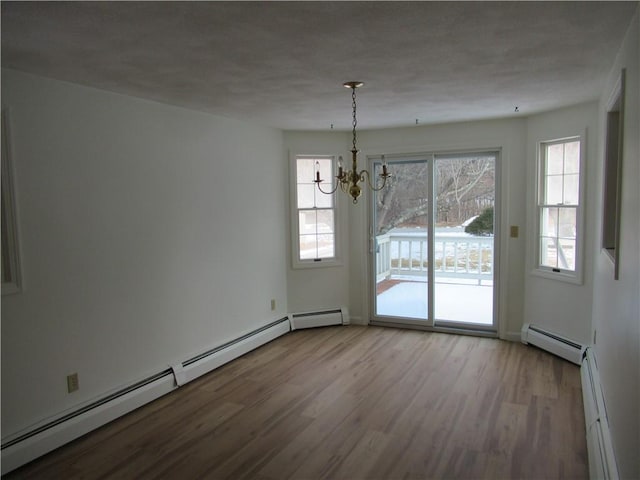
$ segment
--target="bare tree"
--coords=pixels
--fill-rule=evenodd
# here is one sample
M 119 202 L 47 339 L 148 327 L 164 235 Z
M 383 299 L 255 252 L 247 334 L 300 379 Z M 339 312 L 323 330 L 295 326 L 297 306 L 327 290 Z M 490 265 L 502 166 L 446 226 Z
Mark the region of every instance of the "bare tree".
M 470 217 L 478 214 L 489 205 L 493 205 L 494 197 L 494 160 L 487 157 L 477 157 L 479 158 L 449 159 L 441 159 L 436 162 L 436 192 L 437 220 L 438 224 L 452 225 L 459 224 Z
M 436 159 L 435 165 L 436 225 L 459 225 L 469 218 L 479 214 L 486 208 L 493 206 L 494 198 L 495 165 L 493 156 L 479 155 L 475 157 L 451 158 Z M 377 235 L 382 234 L 398 226 L 427 226 L 427 220 L 430 204 L 427 193 L 428 166 L 426 162 L 398 163 L 392 166 L 394 176 L 389 186 L 376 195 L 377 216 Z
M 393 176 L 388 187 L 377 193 L 377 234 L 383 234 L 399 225 L 412 224 L 419 224 L 427 222 L 420 217 L 426 217 L 429 206 L 427 194 L 428 165 L 422 161 L 418 163 L 407 163 L 397 164 L 393 169 Z

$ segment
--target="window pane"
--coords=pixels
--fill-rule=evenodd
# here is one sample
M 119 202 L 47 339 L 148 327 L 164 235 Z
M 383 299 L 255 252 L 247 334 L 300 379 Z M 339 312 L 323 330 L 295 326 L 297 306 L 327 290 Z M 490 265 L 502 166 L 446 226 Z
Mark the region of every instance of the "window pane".
M 317 223 L 318 233 L 334 233 L 334 214 L 333 210 L 317 210 Z
M 555 246 L 555 239 L 547 237 L 542 237 L 540 245 L 541 246 L 540 257 L 540 265 L 553 268 L 557 268 L 557 250 Z
M 571 205 L 577 205 L 579 202 L 579 174 L 570 174 L 564 176 L 564 204 Z
M 577 141 L 565 143 L 564 174 L 578 174 L 580 170 L 580 143 Z
M 329 258 L 335 256 L 334 214 L 334 210 L 317 210 L 305 210 L 299 212 L 299 220 L 300 230 L 299 241 L 300 259 L 305 260 L 319 258 Z
M 299 158 L 297 160 L 297 179 L 296 183 L 312 183 L 315 178 L 315 159 Z
M 299 184 L 297 187 L 297 192 L 298 208 L 313 208 L 315 201 L 315 189 L 317 189 L 316 184 Z
M 300 235 L 299 240 L 299 244 L 300 258 L 301 260 L 317 258 L 317 237 L 314 233 L 314 235 Z
M 569 270 L 575 270 L 575 247 L 576 243 L 575 240 L 565 239 L 560 239 L 558 243 L 559 243 L 558 254 L 558 263 L 559 267 Z
M 324 234 L 322 235 L 318 235 L 317 239 L 318 249 L 318 258 L 327 258 L 335 256 L 334 239 L 334 234 Z
M 559 215 L 558 226 L 558 236 L 560 237 L 574 239 L 576 238 L 576 209 L 572 208 L 563 208 L 558 211 Z
M 563 163 L 564 149 L 563 144 L 555 144 L 547 146 L 546 159 L 546 175 L 563 174 Z
M 541 208 L 541 236 L 548 237 L 553 237 L 557 236 L 557 235 L 558 208 Z
M 552 205 L 561 204 L 563 200 L 563 195 L 562 191 L 563 187 L 563 177 L 560 175 L 553 176 L 546 176 L 545 194 L 544 203 Z
M 299 212 L 299 234 L 314 234 L 314 236 L 316 232 L 317 218 L 317 212 L 314 210 L 304 210 Z
M 332 162 L 332 158 L 297 158 L 297 172 L 298 208 L 311 208 L 315 207 L 324 208 L 333 208 L 333 195 L 322 194 L 313 180 L 316 178 L 316 171 L 320 172 L 320 176 L 323 181 L 321 185 L 324 191 L 329 191 L 333 189 Z

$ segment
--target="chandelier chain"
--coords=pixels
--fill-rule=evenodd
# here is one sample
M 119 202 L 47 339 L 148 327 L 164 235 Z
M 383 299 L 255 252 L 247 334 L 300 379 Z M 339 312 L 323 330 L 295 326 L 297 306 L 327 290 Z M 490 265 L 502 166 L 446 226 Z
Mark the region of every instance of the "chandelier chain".
M 353 128 L 353 150 L 357 150 L 356 145 L 356 128 L 357 124 L 356 107 L 356 86 L 352 87 L 352 98 L 353 118 L 352 122 Z

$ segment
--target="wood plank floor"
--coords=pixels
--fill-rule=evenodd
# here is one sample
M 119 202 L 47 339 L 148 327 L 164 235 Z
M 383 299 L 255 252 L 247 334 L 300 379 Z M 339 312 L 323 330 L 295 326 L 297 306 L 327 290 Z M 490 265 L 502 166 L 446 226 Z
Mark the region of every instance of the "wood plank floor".
M 520 479 L 588 478 L 584 419 L 578 367 L 530 346 L 491 339 L 386 328 L 349 326 L 296 331 L 278 339 L 144 407 L 65 446 L 7 475 L 6 479 L 246 479 L 269 480 L 294 479 Z

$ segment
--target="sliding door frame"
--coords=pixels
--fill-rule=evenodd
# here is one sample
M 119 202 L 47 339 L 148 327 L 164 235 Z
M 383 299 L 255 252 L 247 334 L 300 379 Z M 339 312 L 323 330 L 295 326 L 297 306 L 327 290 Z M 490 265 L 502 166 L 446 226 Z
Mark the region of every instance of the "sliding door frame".
M 462 333 L 481 336 L 497 337 L 501 330 L 501 288 L 500 273 L 501 269 L 500 254 L 502 250 L 501 242 L 502 206 L 502 147 L 488 147 L 486 148 L 470 148 L 450 150 L 444 149 L 426 150 L 422 153 L 385 153 L 385 158 L 389 164 L 392 173 L 393 163 L 426 161 L 428 167 L 427 190 L 430 203 L 428 214 L 429 224 L 427 238 L 429 266 L 435 265 L 435 200 L 433 199 L 435 175 L 435 163 L 438 155 L 444 155 L 478 153 L 495 153 L 493 267 L 493 323 L 488 326 L 458 322 L 436 321 L 435 316 L 435 271 L 430 267 L 427 273 L 428 317 L 425 322 L 405 321 L 390 317 L 378 317 L 376 313 L 376 282 L 375 228 L 374 221 L 376 194 L 368 191 L 367 230 L 368 234 L 367 285 L 366 301 L 369 312 L 369 325 L 386 326 L 449 333 Z M 381 163 L 381 155 L 367 155 L 367 164 L 370 172 L 375 171 L 375 166 Z
M 429 225 L 426 236 L 428 265 L 433 265 L 435 260 L 435 251 L 433 239 L 434 230 L 433 226 L 435 213 L 432 200 L 434 189 L 433 163 L 434 159 L 432 153 L 422 155 L 386 155 L 385 158 L 389 165 L 402 165 L 423 163 L 427 165 L 426 194 L 429 199 L 429 207 L 427 215 Z M 430 267 L 427 271 L 426 293 L 427 297 L 427 317 L 424 321 L 418 318 L 412 319 L 405 317 L 407 321 L 395 320 L 386 323 L 434 327 L 434 316 L 433 289 L 430 284 L 436 278 L 434 273 Z M 369 227 L 369 252 L 370 272 L 376 272 L 376 229 L 374 224 L 376 220 L 376 195 L 372 192 L 369 199 L 369 211 L 368 215 Z M 370 297 L 371 324 L 380 324 L 381 322 L 377 315 L 377 305 L 376 282 L 369 278 L 368 296 Z M 370 172 L 375 172 L 376 166 L 382 165 L 379 157 L 368 157 L 368 167 Z M 385 318 L 404 318 L 402 317 L 390 317 Z

